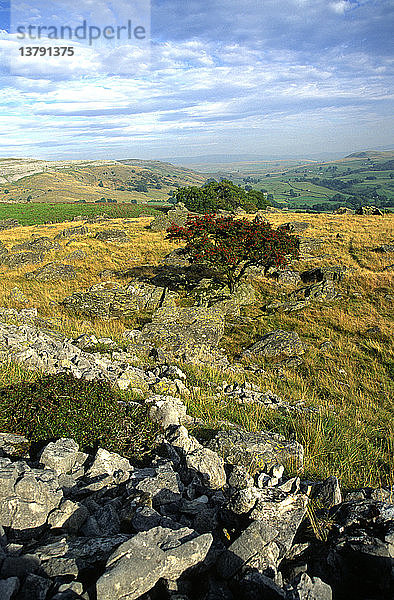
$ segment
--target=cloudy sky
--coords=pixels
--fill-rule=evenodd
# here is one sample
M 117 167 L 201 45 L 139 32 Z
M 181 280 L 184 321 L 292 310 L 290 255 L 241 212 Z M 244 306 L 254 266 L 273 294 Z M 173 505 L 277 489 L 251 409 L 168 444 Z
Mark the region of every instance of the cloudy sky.
M 98 27 L 123 24 L 131 17 L 133 25 L 146 25 L 145 41 L 94 42 L 68 41 L 75 49 L 75 56 L 66 60 L 17 57 L 21 42 L 9 23 L 9 0 L 0 0 L 0 155 L 45 158 L 165 158 L 216 154 L 274 156 L 307 156 L 327 152 L 347 153 L 368 148 L 391 148 L 393 139 L 392 65 L 393 61 L 392 39 L 394 4 L 392 0 L 154 0 L 77 0 L 31 1 L 14 0 L 11 4 L 14 25 L 26 22 L 50 26 L 75 25 L 83 21 Z M 40 45 L 55 45 L 49 39 L 41 39 Z

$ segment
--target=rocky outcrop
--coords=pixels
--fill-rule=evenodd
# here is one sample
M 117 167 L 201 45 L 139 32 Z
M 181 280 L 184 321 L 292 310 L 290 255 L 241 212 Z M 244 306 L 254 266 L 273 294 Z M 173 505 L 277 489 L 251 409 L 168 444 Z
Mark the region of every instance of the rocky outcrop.
M 174 300 L 176 294 L 163 287 L 157 286 L 143 282 L 135 281 L 125 286 L 121 286 L 114 282 L 104 282 L 93 286 L 84 292 L 77 292 L 64 299 L 61 303 L 65 308 L 75 313 L 85 315 L 89 317 L 111 318 L 120 317 L 126 317 L 132 315 L 141 310 L 148 311 L 154 311 L 160 307 L 171 306 L 175 305 Z
M 86 235 L 90 232 L 89 231 L 88 227 L 84 225 L 80 225 L 80 226 L 71 227 L 64 229 L 57 234 L 54 239 L 63 239 L 81 235 Z
M 393 591 L 391 572 L 394 513 L 389 490 L 361 490 L 342 500 L 338 481 L 334 478 L 312 484 L 286 475 L 281 461 L 291 457 L 301 465 L 303 452 L 301 445 L 265 432 L 251 433 L 240 430 L 219 431 L 206 446 L 189 434 L 184 426 L 174 423 L 169 425 L 157 441 L 156 452 L 145 467 L 134 466 L 125 458 L 100 447 L 94 457 L 83 453 L 73 439 L 64 438 L 48 444 L 38 453 L 21 459 L 13 455 L 12 436 L 4 448 L 5 457 L 0 459 L 0 593 L 6 598 L 41 600 L 65 600 L 94 597 L 98 600 L 143 600 L 148 592 L 151 598 L 181 598 L 185 600 L 271 598 L 286 600 L 327 600 L 358 597 L 362 600 L 389 600 Z M 326 543 L 313 538 L 305 526 L 311 485 L 314 502 L 318 499 L 329 513 L 331 528 Z
M 0 231 L 17 227 L 19 227 L 19 222 L 15 219 L 6 219 L 4 220 L 0 220 Z
M 384 214 L 382 210 L 377 207 L 373 206 L 361 206 L 355 210 L 355 214 L 360 215 L 382 215 Z
M 284 356 L 289 357 L 298 356 L 304 354 L 307 345 L 300 339 L 297 333 L 278 330 L 266 334 L 258 341 L 242 352 L 242 357 L 246 358 L 254 356 L 275 357 L 280 357 Z
M 144 341 L 176 357 L 196 363 L 212 358 L 216 354 L 219 358 L 218 344 L 224 333 L 224 315 L 214 307 L 210 308 L 198 307 L 184 307 L 168 308 L 164 307 L 159 309 L 153 314 L 152 322 L 145 325 L 142 330 L 138 341 Z M 220 356 L 223 361 L 225 356 Z
M 35 271 L 31 272 L 25 274 L 25 278 L 30 280 L 45 281 L 64 281 L 71 280 L 76 278 L 77 274 L 73 266 L 60 263 L 51 262 L 41 267 Z
M 107 242 L 128 243 L 130 240 L 127 235 L 123 230 L 111 229 L 113 230 L 104 230 L 99 232 L 94 236 L 96 240 Z
M 193 214 L 188 211 L 183 203 L 177 203 L 174 208 L 168 211 L 167 214 L 160 214 L 156 216 L 150 225 L 150 229 L 153 231 L 165 231 L 173 224 L 184 226 L 189 216 Z
M 21 252 L 25 251 L 38 252 L 47 252 L 54 249 L 59 249 L 60 247 L 59 243 L 54 241 L 47 237 L 38 237 L 19 244 L 12 247 L 11 252 Z

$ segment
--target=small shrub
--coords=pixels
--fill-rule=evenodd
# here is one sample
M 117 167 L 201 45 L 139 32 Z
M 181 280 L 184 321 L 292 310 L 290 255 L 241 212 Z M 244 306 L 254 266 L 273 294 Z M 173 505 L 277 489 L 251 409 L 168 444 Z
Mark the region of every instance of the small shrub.
M 52 438 L 67 437 L 75 439 L 83 448 L 94 448 L 100 446 L 127 456 L 139 453 L 144 450 L 154 430 L 147 420 L 144 408 L 128 407 L 126 402 L 119 403 L 126 398 L 105 382 L 79 380 L 67 374 L 43 376 L 32 383 L 21 382 L 0 389 L 0 404 L 2 408 L 0 415 L 0 431 L 25 435 L 30 441 L 44 441 Z

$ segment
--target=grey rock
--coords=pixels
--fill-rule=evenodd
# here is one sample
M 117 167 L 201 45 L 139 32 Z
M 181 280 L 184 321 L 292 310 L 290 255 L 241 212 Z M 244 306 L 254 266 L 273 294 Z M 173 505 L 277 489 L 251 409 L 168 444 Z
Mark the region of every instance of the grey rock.
M 220 575 L 226 579 L 233 577 L 238 572 L 246 565 L 250 568 L 263 569 L 267 567 L 271 562 L 271 556 L 267 557 L 266 553 L 268 548 L 271 555 L 270 543 L 278 536 L 278 531 L 266 524 L 260 521 L 253 521 L 229 547 L 221 556 L 217 564 L 217 569 Z
M 373 249 L 375 252 L 384 253 L 389 253 L 394 252 L 394 244 L 382 244 L 382 245 L 378 247 Z
M 175 357 L 197 364 L 201 362 L 211 362 L 218 344 L 224 333 L 224 326 L 225 320 L 223 315 L 213 307 L 209 308 L 197 307 L 179 307 L 175 308 L 160 308 L 153 314 L 152 321 L 143 327 L 141 338 L 152 345 L 169 352 Z
M 80 249 L 76 249 L 66 256 L 66 260 L 74 261 L 75 260 L 82 260 L 86 258 L 87 257 L 86 253 L 82 250 Z
M 148 531 L 139 533 L 116 549 L 107 561 L 105 573 L 97 580 L 97 600 L 134 600 L 151 589 L 160 578 L 175 580 L 186 570 L 204 560 L 212 542 L 212 537 L 209 533 L 197 537 L 193 530 L 185 528 L 175 531 L 158 526 Z
M 3 454 L 14 457 L 24 458 L 28 455 L 30 447 L 31 442 L 24 436 L 18 434 L 4 433 L 0 433 L 0 456 Z
M 289 600 L 332 600 L 332 591 L 330 586 L 317 577 L 311 577 L 306 573 L 302 573 L 289 589 L 286 598 Z
M 135 281 L 125 286 L 114 284 L 109 287 L 106 283 L 94 285 L 84 292 L 76 292 L 63 300 L 61 304 L 70 311 L 91 317 L 110 318 L 134 316 L 139 310 L 150 311 L 155 310 L 162 306 L 175 306 L 174 298 L 178 295 L 163 287 L 152 285 L 148 283 Z
M 272 579 L 257 571 L 250 571 L 243 576 L 239 583 L 239 598 L 242 600 L 284 600 L 287 598 L 284 590 L 275 583 Z
M 39 237 L 32 240 L 27 241 L 12 247 L 11 252 L 21 252 L 25 251 L 40 252 L 47 252 L 51 250 L 60 248 L 59 244 L 47 237 Z
M 73 266 L 60 263 L 51 262 L 39 268 L 38 270 L 24 274 L 26 279 L 33 279 L 39 281 L 64 281 L 71 280 L 76 278 L 77 274 Z
M 242 352 L 242 357 L 249 357 L 257 355 L 261 355 L 267 357 L 286 356 L 290 357 L 297 356 L 304 354 L 306 345 L 299 337 L 297 333 L 293 332 L 288 332 L 281 330 L 270 332 L 263 336 L 263 338 Z
M 280 552 L 280 557 L 284 556 L 290 548 L 292 544 L 297 531 L 306 514 L 306 509 L 308 502 L 308 497 L 303 494 L 288 494 L 276 488 L 266 488 L 259 491 L 259 497 L 255 506 L 249 515 L 253 519 L 260 520 L 278 530 L 278 534 L 275 539 L 275 543 L 278 547 Z
M 129 461 L 118 454 L 109 452 L 105 449 L 99 448 L 96 454 L 94 462 L 87 472 L 86 476 L 89 482 L 86 488 L 92 491 L 96 491 L 108 486 L 117 485 L 128 480 L 133 469 Z
M 328 509 L 336 505 L 339 505 L 342 501 L 342 496 L 338 480 L 335 476 L 331 476 L 322 482 L 315 485 L 312 489 L 311 498 L 315 499 L 321 505 Z
M 223 430 L 218 432 L 214 438 L 208 443 L 208 447 L 216 452 L 223 457 L 225 461 L 233 465 L 239 465 L 248 468 L 250 473 L 254 473 L 263 469 L 267 471 L 273 466 L 281 463 L 288 459 L 292 460 L 301 467 L 303 463 L 303 448 L 298 442 L 285 440 L 283 436 L 262 431 L 258 432 L 249 432 L 242 430 Z
M 79 226 L 71 227 L 64 229 L 57 234 L 54 239 L 62 239 L 71 237 L 79 235 L 84 235 L 88 234 L 89 230 L 87 226 L 81 225 Z
M 47 445 L 42 452 L 40 458 L 40 463 L 46 467 L 53 470 L 58 474 L 72 473 L 73 471 L 78 470 L 85 462 L 88 457 L 88 455 L 79 451 L 79 446 L 73 439 L 65 438 L 61 438 L 55 442 L 52 442 Z
M 242 466 L 234 466 L 227 480 L 228 485 L 232 488 L 241 489 L 253 487 L 253 479 L 249 472 L 247 468 Z
M 15 219 L 5 219 L 0 221 L 0 231 L 13 228 L 18 227 L 20 226 L 19 222 Z
M 147 493 L 151 495 L 154 507 L 161 506 L 165 504 L 179 501 L 181 498 L 181 483 L 178 474 L 174 472 L 172 468 L 168 466 L 164 469 L 156 468 L 136 469 L 132 474 L 127 487 L 129 491 L 133 489 Z
M 1 565 L 0 576 L 4 578 L 17 577 L 20 579 L 24 579 L 28 574 L 35 573 L 40 569 L 40 561 L 34 554 L 25 554 L 21 556 L 6 557 Z
M 166 429 L 171 425 L 180 425 L 189 421 L 186 412 L 186 407 L 180 399 L 175 397 L 156 395 L 148 399 L 149 409 L 149 415 L 150 419 L 164 429 Z
M 330 280 L 324 280 L 309 286 L 301 288 L 293 292 L 290 296 L 291 298 L 296 299 L 300 301 L 306 300 L 307 301 L 329 301 L 337 297 L 338 293 L 333 280 L 329 279 Z
M 284 229 L 284 230 L 292 233 L 296 233 L 304 231 L 308 228 L 310 227 L 310 223 L 301 221 L 293 221 L 280 225 L 280 229 Z
M 41 567 L 49 577 L 64 575 L 72 575 L 76 577 L 80 570 L 105 562 L 113 550 L 131 538 L 129 535 L 121 534 L 116 535 L 89 538 L 83 537 L 64 537 L 44 546 L 38 546 L 35 550 L 35 554 L 41 561 Z
M 67 498 L 61 504 L 59 508 L 51 513 L 48 518 L 48 523 L 53 529 L 60 528 L 71 533 L 77 533 L 90 514 L 88 510 L 83 504 L 73 502 Z
M 355 214 L 358 215 L 383 215 L 383 211 L 377 207 L 373 206 L 361 206 L 355 210 Z
M 23 251 L 25 252 L 10 253 L 6 255 L 0 255 L 0 262 L 5 265 L 11 268 L 19 267 L 21 265 L 32 263 L 41 263 L 44 257 L 44 252 Z
M 99 232 L 94 236 L 96 240 L 107 242 L 115 242 L 126 243 L 130 241 L 125 232 L 121 230 L 113 229 L 111 230 L 104 230 Z
M 19 594 L 20 600 L 46 600 L 48 592 L 52 586 L 52 582 L 51 581 L 40 576 L 35 574 L 29 574 L 26 578 Z
M 226 484 L 226 474 L 224 468 L 224 460 L 215 452 L 208 448 L 198 448 L 186 454 L 186 464 L 187 468 L 198 475 L 209 489 L 220 489 Z
M 12 535 L 22 535 L 26 537 L 34 535 L 35 529 L 42 527 L 46 523 L 49 513 L 53 510 L 58 508 L 63 497 L 56 475 L 53 471 L 47 470 L 30 469 L 25 463 L 18 462 L 0 467 L 0 525 L 9 529 Z
M 15 596 L 19 589 L 20 584 L 18 577 L 8 577 L 10 578 L 0 580 L 0 598 L 3 600 L 12 600 Z

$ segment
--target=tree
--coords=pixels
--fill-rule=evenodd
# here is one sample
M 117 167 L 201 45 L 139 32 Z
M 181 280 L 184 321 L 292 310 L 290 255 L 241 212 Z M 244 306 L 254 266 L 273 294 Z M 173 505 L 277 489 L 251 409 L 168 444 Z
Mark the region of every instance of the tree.
M 194 186 L 182 187 L 174 191 L 173 196 L 177 202 L 183 202 L 188 209 L 194 212 L 205 213 L 217 212 L 219 209 L 230 211 L 238 207 L 248 210 L 256 211 L 259 208 L 265 208 L 268 203 L 263 193 L 256 190 L 245 191 L 242 187 L 236 185 L 231 181 L 225 179 L 219 182 L 214 180 L 210 180 L 201 187 Z
M 189 217 L 185 226 L 172 225 L 167 231 L 167 238 L 174 241 L 181 240 L 187 242 L 183 250 L 192 262 L 203 262 L 220 272 L 232 293 L 236 285 L 242 278 L 250 266 L 260 266 L 266 268 L 287 264 L 289 256 L 295 258 L 299 257 L 299 239 L 280 228 L 276 230 L 266 221 L 239 219 L 232 217 L 217 217 L 211 213 L 200 217 Z

